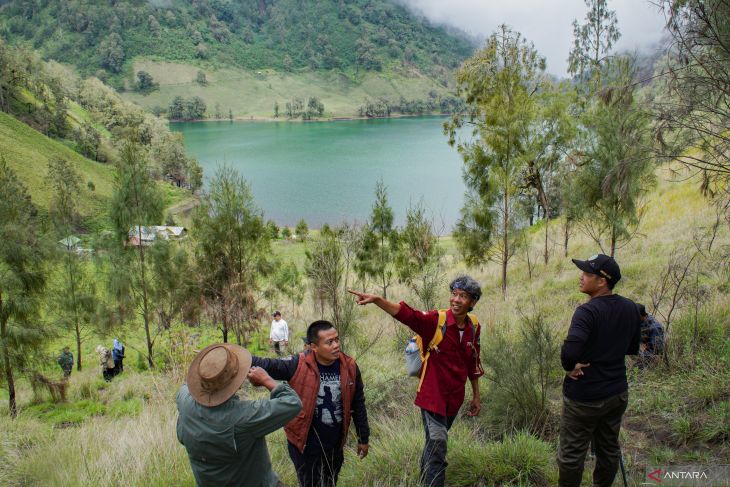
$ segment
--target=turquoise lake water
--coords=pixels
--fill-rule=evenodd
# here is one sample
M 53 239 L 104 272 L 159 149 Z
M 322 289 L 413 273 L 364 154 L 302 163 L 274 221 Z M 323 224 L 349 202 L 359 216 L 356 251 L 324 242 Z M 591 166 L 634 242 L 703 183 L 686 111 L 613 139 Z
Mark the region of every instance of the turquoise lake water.
M 293 226 L 302 218 L 314 229 L 325 223 L 334 225 L 343 221 L 364 223 L 369 216 L 374 199 L 374 189 L 378 179 L 382 177 L 388 189 L 389 201 L 394 210 L 397 224 L 403 224 L 407 207 L 422 200 L 438 231 L 448 234 L 458 217 L 463 200 L 462 161 L 455 148 L 450 147 L 442 131 L 443 117 L 410 118 L 299 123 L 275 122 L 212 122 L 171 124 L 171 130 L 183 132 L 187 149 L 199 159 L 207 180 L 215 173 L 216 167 L 224 163 L 236 169 L 251 185 L 257 205 L 262 208 L 266 219 L 272 219 L 279 225 Z

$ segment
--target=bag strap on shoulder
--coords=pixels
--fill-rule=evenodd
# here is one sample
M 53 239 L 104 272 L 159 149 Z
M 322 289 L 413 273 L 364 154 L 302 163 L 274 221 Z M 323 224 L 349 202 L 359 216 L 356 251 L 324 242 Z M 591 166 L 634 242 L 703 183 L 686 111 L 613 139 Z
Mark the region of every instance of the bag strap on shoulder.
M 427 348 L 423 350 L 421 356 L 423 365 L 422 366 L 417 392 L 420 392 L 423 381 L 425 377 L 429 356 L 430 357 L 431 350 L 435 349 L 445 336 L 447 324 L 446 319 L 447 317 L 446 310 L 438 310 L 438 320 L 436 329 L 434 335 L 429 343 Z

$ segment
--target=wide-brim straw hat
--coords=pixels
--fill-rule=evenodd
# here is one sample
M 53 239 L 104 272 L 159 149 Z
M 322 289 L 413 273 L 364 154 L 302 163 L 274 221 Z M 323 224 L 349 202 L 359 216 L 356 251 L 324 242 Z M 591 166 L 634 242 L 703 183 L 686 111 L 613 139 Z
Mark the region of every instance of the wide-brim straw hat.
M 252 360 L 250 352 L 240 346 L 231 344 L 212 344 L 201 351 L 194 359 L 189 368 L 187 375 L 187 385 L 190 393 L 195 401 L 206 407 L 213 407 L 221 404 L 230 398 L 242 385 L 250 368 Z

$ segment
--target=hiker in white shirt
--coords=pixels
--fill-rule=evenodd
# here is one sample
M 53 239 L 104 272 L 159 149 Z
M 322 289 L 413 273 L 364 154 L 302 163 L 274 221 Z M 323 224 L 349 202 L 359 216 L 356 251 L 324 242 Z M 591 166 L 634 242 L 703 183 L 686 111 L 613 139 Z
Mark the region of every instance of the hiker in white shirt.
M 273 315 L 274 319 L 271 324 L 271 329 L 269 342 L 273 347 L 277 355 L 282 355 L 286 352 L 286 348 L 288 344 L 288 338 L 289 334 L 287 322 L 281 318 L 281 314 L 278 310 Z

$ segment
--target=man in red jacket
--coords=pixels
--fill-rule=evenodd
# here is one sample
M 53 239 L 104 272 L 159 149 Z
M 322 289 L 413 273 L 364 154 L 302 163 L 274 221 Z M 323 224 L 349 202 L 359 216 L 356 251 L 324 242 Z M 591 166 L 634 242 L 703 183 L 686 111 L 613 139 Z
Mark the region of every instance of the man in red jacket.
M 357 450 L 359 458 L 364 458 L 368 452 L 369 429 L 365 404 L 363 381 L 355 360 L 341 351 L 338 332 L 330 322 L 322 320 L 311 323 L 307 330 L 308 350 L 287 359 L 270 359 L 253 357 L 252 364 L 265 370 L 276 380 L 286 380 L 299 396 L 302 402 L 301 412 L 284 427 L 288 442 L 289 455 L 294 464 L 300 485 L 304 487 L 334 487 L 344 460 L 343 449 L 346 441 L 351 418 L 355 425 L 358 441 Z
M 415 403 L 421 410 L 426 439 L 421 461 L 421 484 L 431 487 L 442 487 L 445 481 L 446 459 L 448 432 L 465 398 L 465 385 L 468 378 L 472 388 L 472 399 L 469 404 L 468 416 L 477 416 L 481 408 L 478 379 L 483 373 L 479 357 L 479 323 L 473 323 L 468 314 L 481 296 L 480 285 L 469 276 L 458 276 L 450 285 L 451 294 L 450 307 L 446 312 L 446 331 L 440 343 L 432 351 L 428 359 L 423 380 L 416 396 Z M 410 328 L 420 336 L 424 344 L 429 344 L 439 325 L 439 310 L 422 312 L 412 308 L 403 301 L 395 304 L 379 296 L 353 291 L 349 291 L 357 297 L 357 304 L 364 305 L 373 303 Z

